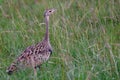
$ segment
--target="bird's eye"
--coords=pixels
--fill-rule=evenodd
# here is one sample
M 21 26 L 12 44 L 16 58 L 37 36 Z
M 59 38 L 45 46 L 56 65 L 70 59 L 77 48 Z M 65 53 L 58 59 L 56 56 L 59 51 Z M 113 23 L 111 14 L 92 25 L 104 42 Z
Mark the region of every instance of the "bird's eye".
M 51 12 L 50 10 L 49 12 Z

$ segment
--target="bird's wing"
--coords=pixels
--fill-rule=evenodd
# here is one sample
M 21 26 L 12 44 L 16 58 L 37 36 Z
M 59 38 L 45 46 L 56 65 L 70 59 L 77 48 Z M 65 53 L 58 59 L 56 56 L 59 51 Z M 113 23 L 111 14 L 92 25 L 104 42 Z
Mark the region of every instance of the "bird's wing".
M 36 51 L 35 54 L 44 54 L 48 52 L 52 53 L 52 47 L 50 46 L 51 45 L 46 42 L 42 42 L 37 44 L 36 45 L 34 51 Z
M 30 58 L 30 57 L 33 53 L 35 46 L 33 45 L 28 47 L 27 47 L 17 59 L 18 64 L 20 62 L 26 61 L 25 60 L 29 58 Z

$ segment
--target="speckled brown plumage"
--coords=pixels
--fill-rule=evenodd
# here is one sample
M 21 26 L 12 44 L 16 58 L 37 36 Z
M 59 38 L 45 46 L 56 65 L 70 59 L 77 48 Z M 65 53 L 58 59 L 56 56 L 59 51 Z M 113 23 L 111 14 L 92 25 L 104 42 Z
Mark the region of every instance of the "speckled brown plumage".
M 27 67 L 32 67 L 34 70 L 35 75 L 36 73 L 36 67 L 40 66 L 41 64 L 48 60 L 52 52 L 52 48 L 49 41 L 49 32 L 48 28 L 49 24 L 48 26 L 49 22 L 49 16 L 56 10 L 54 9 L 50 9 L 46 10 L 44 14 L 46 26 L 46 31 L 45 36 L 42 42 L 38 43 L 38 44 L 27 47 L 22 53 L 10 66 L 9 68 L 8 66 L 7 73 L 10 74 L 11 74 L 15 71 L 20 67 L 22 66 Z

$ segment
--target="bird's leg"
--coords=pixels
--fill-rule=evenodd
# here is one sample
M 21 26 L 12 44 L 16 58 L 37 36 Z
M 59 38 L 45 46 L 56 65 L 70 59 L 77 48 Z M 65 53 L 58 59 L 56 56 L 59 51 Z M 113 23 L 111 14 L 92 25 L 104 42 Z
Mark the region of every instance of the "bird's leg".
M 35 64 L 34 57 L 31 57 L 31 62 L 34 72 L 34 76 L 37 77 L 37 73 L 36 69 L 35 65 L 36 66 Z
M 33 67 L 34 73 L 34 80 L 37 80 L 37 71 L 35 67 Z
M 34 70 L 34 76 L 37 77 L 37 71 L 35 67 Z

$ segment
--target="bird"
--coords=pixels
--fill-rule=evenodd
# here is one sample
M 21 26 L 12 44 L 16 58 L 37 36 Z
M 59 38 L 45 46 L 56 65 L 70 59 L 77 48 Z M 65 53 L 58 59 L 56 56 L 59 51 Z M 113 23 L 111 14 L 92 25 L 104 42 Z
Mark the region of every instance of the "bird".
M 37 73 L 36 68 L 41 66 L 44 62 L 48 61 L 48 60 L 50 57 L 53 51 L 52 47 L 50 43 L 49 36 L 49 19 L 50 15 L 51 15 L 57 10 L 53 8 L 51 9 L 49 9 L 45 10 L 44 14 L 45 22 L 46 30 L 45 35 L 42 41 L 37 43 L 37 44 L 29 46 L 15 59 L 7 69 L 6 72 L 9 74 L 7 75 L 11 75 L 11 74 L 19 69 L 19 67 L 23 66 L 25 67 L 29 67 L 33 69 L 35 76 Z

